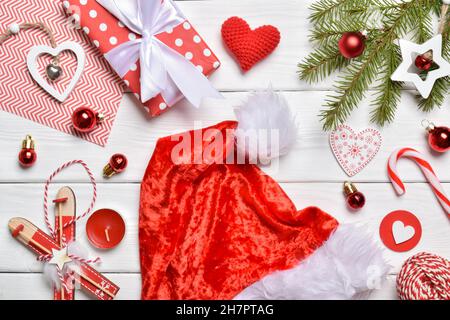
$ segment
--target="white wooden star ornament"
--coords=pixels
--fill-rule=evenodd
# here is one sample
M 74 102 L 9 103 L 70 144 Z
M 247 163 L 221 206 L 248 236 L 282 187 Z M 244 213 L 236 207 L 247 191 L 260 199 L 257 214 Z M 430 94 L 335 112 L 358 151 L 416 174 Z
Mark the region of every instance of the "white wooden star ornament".
M 403 61 L 391 76 L 392 81 L 397 81 L 412 82 L 415 86 L 423 98 L 428 98 L 432 90 L 436 80 L 450 75 L 450 65 L 442 56 L 442 35 L 440 34 L 420 45 L 403 39 L 399 40 Z M 433 62 L 437 64 L 439 68 L 428 72 L 426 79 L 423 81 L 415 69 L 411 71 L 411 66 L 414 66 L 414 62 L 417 56 L 430 51 L 431 49 L 433 53 Z
M 62 270 L 65 264 L 71 262 L 72 260 L 68 255 L 68 249 L 69 248 L 65 247 L 59 250 L 53 249 L 52 250 L 53 255 L 52 257 L 48 262 L 49 264 L 53 264 L 57 265 L 60 270 Z

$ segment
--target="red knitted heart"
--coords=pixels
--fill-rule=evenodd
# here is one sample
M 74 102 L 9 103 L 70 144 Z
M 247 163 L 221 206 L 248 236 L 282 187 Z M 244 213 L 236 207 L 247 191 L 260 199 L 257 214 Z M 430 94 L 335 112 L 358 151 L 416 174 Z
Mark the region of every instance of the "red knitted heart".
M 248 71 L 257 63 L 266 57 L 276 49 L 280 41 L 280 33 L 276 27 L 268 25 L 262 26 L 252 31 L 246 21 L 238 17 L 231 17 L 222 24 L 222 36 L 229 49 L 235 56 L 244 72 Z

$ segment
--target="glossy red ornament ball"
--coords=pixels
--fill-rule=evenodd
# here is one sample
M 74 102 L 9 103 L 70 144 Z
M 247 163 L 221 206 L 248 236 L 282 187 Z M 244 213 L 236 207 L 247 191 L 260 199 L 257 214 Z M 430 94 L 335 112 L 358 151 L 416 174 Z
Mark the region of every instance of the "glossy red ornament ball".
M 103 171 L 104 176 L 108 178 L 111 177 L 116 174 L 123 172 L 126 168 L 128 164 L 128 161 L 125 155 L 121 154 L 114 154 L 110 159 L 108 163 L 104 168 Z
M 433 63 L 433 61 L 425 56 L 426 55 L 418 55 L 415 60 L 415 66 L 419 69 L 424 71 L 428 71 L 431 67 Z
M 94 111 L 90 108 L 86 107 L 79 107 L 73 112 L 72 117 L 72 122 L 75 129 L 80 132 L 85 133 L 93 131 L 102 119 L 103 117 L 102 115 Z
M 431 127 L 428 131 L 429 133 L 428 138 L 428 142 L 431 148 L 436 151 L 442 153 L 448 151 L 450 148 L 450 129 L 447 127 L 439 127 L 429 126 Z
M 365 48 L 365 36 L 360 32 L 345 32 L 342 36 L 338 44 L 339 50 L 344 57 L 349 59 L 354 58 L 360 56 L 364 52 Z
M 351 208 L 356 210 L 359 209 L 363 208 L 365 204 L 365 196 L 360 192 L 355 192 L 347 197 L 347 203 Z
M 34 151 L 35 147 L 33 138 L 29 135 L 28 134 L 24 140 L 23 140 L 22 144 L 22 148 L 18 156 L 18 160 L 21 166 L 26 167 L 30 167 L 36 162 L 37 158 L 37 154 L 35 150 Z
M 117 173 L 119 173 L 123 171 L 127 166 L 127 158 L 122 154 L 116 154 L 112 156 L 109 163 L 116 172 Z
M 344 192 L 346 196 L 346 200 L 349 207 L 355 210 L 357 210 L 363 208 L 366 202 L 364 194 L 363 194 L 357 190 L 353 183 L 349 182 L 345 182 L 344 185 Z
M 24 167 L 30 167 L 35 163 L 37 159 L 37 155 L 34 149 L 22 149 L 19 154 L 18 159 L 20 164 Z

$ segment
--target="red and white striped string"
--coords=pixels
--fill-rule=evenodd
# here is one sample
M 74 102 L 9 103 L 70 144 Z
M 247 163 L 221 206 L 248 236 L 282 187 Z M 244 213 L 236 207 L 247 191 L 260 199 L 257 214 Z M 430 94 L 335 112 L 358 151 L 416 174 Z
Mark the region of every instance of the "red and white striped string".
M 97 197 L 97 188 L 95 179 L 93 174 L 85 162 L 81 160 L 73 160 L 62 165 L 54 172 L 49 177 L 46 182 L 44 192 L 44 216 L 45 222 L 55 242 L 57 238 L 57 230 L 53 228 L 49 220 L 48 205 L 48 192 L 49 186 L 55 176 L 65 169 L 75 164 L 81 164 L 86 171 L 89 177 L 93 187 L 93 196 L 89 208 L 81 215 L 74 218 L 67 222 L 62 226 L 58 226 L 63 229 L 85 217 L 91 213 L 94 207 Z M 57 266 L 55 266 L 57 271 L 58 277 L 62 286 L 67 291 L 71 290 L 70 289 L 67 283 L 73 282 L 73 275 L 65 278 L 61 269 Z M 72 254 L 68 254 L 69 258 L 80 263 L 95 263 L 100 262 L 100 258 L 98 257 L 94 259 L 88 259 Z M 38 261 L 48 262 L 53 256 L 53 254 L 46 254 L 38 257 Z M 64 233 L 62 241 L 65 245 Z
M 407 191 L 397 172 L 397 163 L 402 158 L 407 158 L 415 162 L 419 166 L 430 185 L 435 195 L 449 218 L 450 218 L 450 201 L 445 191 L 436 174 L 430 164 L 421 153 L 414 149 L 410 148 L 401 148 L 394 151 L 390 156 L 387 167 L 389 177 L 397 194 L 402 195 Z
M 57 175 L 66 168 L 75 164 L 79 164 L 83 166 L 89 176 L 91 182 L 93 187 L 93 197 L 88 210 L 81 215 L 74 218 L 69 221 L 63 225 L 63 229 L 67 227 L 81 219 L 90 214 L 94 207 L 97 197 L 97 189 L 96 182 L 94 176 L 89 168 L 85 162 L 81 160 L 73 160 L 62 165 L 54 172 L 51 175 L 47 180 L 45 185 L 44 194 L 44 214 L 45 222 L 53 238 L 56 239 L 56 234 L 57 230 L 53 229 L 49 219 L 48 206 L 48 192 L 49 186 L 53 179 Z

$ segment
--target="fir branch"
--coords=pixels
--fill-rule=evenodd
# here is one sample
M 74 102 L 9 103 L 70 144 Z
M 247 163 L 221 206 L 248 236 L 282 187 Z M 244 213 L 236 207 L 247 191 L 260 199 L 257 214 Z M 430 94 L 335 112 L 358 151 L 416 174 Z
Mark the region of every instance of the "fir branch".
M 344 122 L 354 108 L 364 97 L 364 93 L 375 78 L 382 61 L 380 51 L 375 49 L 373 50 L 366 50 L 366 54 L 364 54 L 361 60 L 355 60 L 349 67 L 344 76 L 341 76 L 336 85 L 335 84 L 336 94 L 329 96 L 327 100 L 326 109 L 321 111 L 321 120 L 324 121 L 323 130 L 331 130 L 338 124 Z
M 447 15 L 447 23 L 442 34 L 443 42 L 442 47 L 442 51 L 443 57 L 447 59 L 448 60 L 450 60 L 450 11 Z
M 312 23 L 320 23 L 329 20 L 334 20 L 338 19 L 341 14 L 341 10 L 347 6 L 349 2 L 355 2 L 352 0 L 321 0 L 313 4 L 309 7 L 312 12 L 309 18 Z
M 343 33 L 349 31 L 359 31 L 364 29 L 364 24 L 358 21 L 353 21 L 345 20 L 338 22 L 325 22 L 319 30 L 313 32 L 310 39 L 315 42 L 319 42 L 320 47 L 314 51 L 308 56 L 302 62 L 298 64 L 299 70 L 299 76 L 301 80 L 305 80 L 310 83 L 319 81 L 328 76 L 336 70 L 340 70 L 348 65 L 350 61 L 342 56 L 338 49 L 338 42 Z
M 362 30 L 367 30 L 367 27 L 365 23 L 359 20 L 351 19 L 345 19 L 340 21 L 334 21 L 324 22 L 320 28 L 314 30 L 310 36 L 310 40 L 319 44 L 320 45 L 328 45 L 333 44 L 336 46 L 343 33 L 348 32 L 358 32 Z
M 423 6 L 418 8 L 418 13 L 419 17 L 417 20 L 417 28 L 413 28 L 412 33 L 413 31 L 413 40 L 418 43 L 424 43 L 432 37 L 432 29 L 433 31 L 431 15 L 432 7 Z
M 430 0 L 415 0 L 410 2 L 406 2 L 403 0 L 394 5 L 390 9 L 383 11 L 383 17 L 382 22 L 384 29 L 389 32 L 390 39 L 394 40 L 402 37 L 417 26 L 417 22 L 420 18 L 420 10 L 417 9 L 422 6 L 423 2 L 426 2 Z M 390 0 L 381 0 L 383 2 L 393 2 Z M 374 0 L 379 2 L 380 0 Z
M 382 68 L 381 75 L 378 79 L 379 83 L 376 88 L 375 99 L 371 105 L 375 107 L 371 112 L 371 121 L 383 127 L 385 124 L 394 120 L 396 110 L 401 97 L 401 88 L 403 83 L 399 82 L 395 82 L 390 79 L 391 76 L 401 61 L 401 56 L 399 48 L 392 44 L 386 51 L 384 58 L 384 64 Z
M 321 114 L 325 130 L 332 129 L 338 124 L 344 122 L 364 97 L 366 91 L 375 80 L 380 81 L 375 88 L 375 98 L 372 103 L 371 120 L 380 125 L 393 121 L 395 113 L 400 97 L 402 83 L 390 81 L 390 77 L 400 62 L 400 55 L 394 41 L 410 33 L 415 42 L 422 43 L 433 36 L 433 30 L 431 14 L 440 12 L 441 0 L 319 0 L 311 6 L 312 13 L 309 20 L 315 25 L 310 40 L 318 44 L 319 48 L 309 55 L 299 66 L 300 78 L 312 82 L 323 78 L 329 75 L 334 71 L 349 66 L 335 83 L 335 93 L 328 97 L 324 109 Z M 365 53 L 356 59 L 348 60 L 340 56 L 337 47 L 337 43 L 343 32 L 369 30 Z M 437 81 L 428 99 L 422 99 L 418 105 L 422 110 L 427 111 L 443 104 L 448 93 L 450 85 L 450 78 L 446 77 Z M 448 57 L 450 53 L 449 25 L 447 25 L 444 33 L 443 54 Z
M 440 16 L 442 4 L 442 0 L 435 0 L 431 5 L 432 10 L 436 16 Z
M 436 108 L 441 106 L 444 102 L 448 92 L 450 77 L 444 77 L 446 78 L 441 78 L 436 81 L 432 90 L 428 98 L 426 99 L 419 97 L 419 109 L 425 112 L 429 112 Z
M 365 92 L 378 74 L 384 53 L 392 44 L 395 39 L 404 35 L 411 28 L 415 25 L 418 18 L 418 12 L 417 8 L 431 0 L 417 0 L 410 2 L 401 2 L 389 9 L 391 13 L 383 18 L 384 32 L 376 35 L 372 41 L 367 40 L 368 44 L 365 54 L 361 60 L 357 60 L 349 66 L 348 70 L 338 81 L 336 87 L 336 93 L 328 98 L 325 108 L 321 113 L 321 117 L 324 122 L 323 126 L 325 130 L 330 130 L 340 123 L 344 122 L 353 110 L 363 98 Z M 372 0 L 378 3 L 392 3 L 388 0 Z
M 400 9 L 404 6 L 406 1 L 386 0 L 374 0 L 373 3 L 377 8 L 379 10 L 385 13 L 390 10 L 395 10 Z
M 314 24 L 320 25 L 328 21 L 336 21 L 341 20 L 350 16 L 360 15 L 367 11 L 369 5 L 372 0 L 319 0 L 318 2 L 314 3 L 309 7 L 312 12 L 309 17 L 310 22 Z
M 336 70 L 339 70 L 347 65 L 348 65 L 348 60 L 343 57 L 334 43 L 333 45 L 329 45 L 322 48 L 318 48 L 307 57 L 306 57 L 302 63 L 298 64 L 299 70 L 299 75 L 300 79 L 305 80 L 310 83 L 315 82 L 324 78 L 329 75 Z

